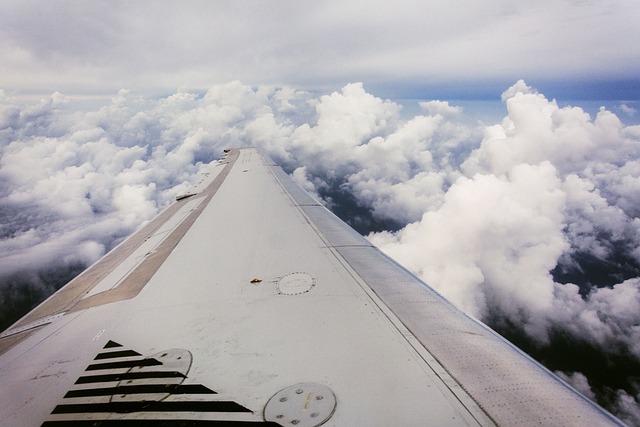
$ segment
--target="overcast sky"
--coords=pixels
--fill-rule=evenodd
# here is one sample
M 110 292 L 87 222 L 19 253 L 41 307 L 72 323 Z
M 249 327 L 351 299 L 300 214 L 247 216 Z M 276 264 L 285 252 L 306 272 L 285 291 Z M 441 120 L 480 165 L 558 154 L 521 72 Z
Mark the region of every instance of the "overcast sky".
M 182 88 L 202 88 L 236 79 L 251 84 L 291 85 L 308 90 L 338 89 L 347 83 L 359 81 L 381 96 L 395 98 L 419 98 L 435 92 L 441 97 L 496 96 L 520 78 L 553 96 L 583 97 L 635 99 L 640 92 L 640 3 L 635 0 L 542 0 L 534 2 L 516 2 L 509 0 L 458 1 L 245 1 L 118 1 L 100 2 L 5 0 L 0 5 L 0 86 L 3 90 L 24 92 L 103 93 L 123 89 L 158 92 Z

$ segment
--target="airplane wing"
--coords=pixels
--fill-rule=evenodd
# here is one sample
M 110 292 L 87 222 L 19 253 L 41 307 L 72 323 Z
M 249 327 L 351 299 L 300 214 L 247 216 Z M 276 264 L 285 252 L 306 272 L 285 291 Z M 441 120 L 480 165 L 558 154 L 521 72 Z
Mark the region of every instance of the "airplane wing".
M 621 425 L 618 420 L 588 400 L 481 323 L 465 315 L 421 281 L 387 257 L 300 188 L 266 156 L 256 149 L 231 150 L 202 181 L 165 211 L 0 335 L 0 424 L 10 426 L 275 426 L 550 425 Z

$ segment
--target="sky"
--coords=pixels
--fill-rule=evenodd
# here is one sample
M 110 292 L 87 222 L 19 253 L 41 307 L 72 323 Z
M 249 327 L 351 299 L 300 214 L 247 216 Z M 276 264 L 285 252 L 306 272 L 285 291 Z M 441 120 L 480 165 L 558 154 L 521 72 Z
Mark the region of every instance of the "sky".
M 190 185 L 227 146 L 260 146 L 304 187 L 383 250 L 468 313 L 488 323 L 584 393 L 632 425 L 640 425 L 640 74 L 640 3 L 633 1 L 543 1 L 528 5 L 505 1 L 457 2 L 215 2 L 54 2 L 4 1 L 0 9 L 0 326 L 7 326 L 159 212 Z
M 577 98 L 638 97 L 640 89 L 638 44 L 640 7 L 635 0 L 544 0 L 533 3 L 498 0 L 437 2 L 433 1 L 334 1 L 316 2 L 294 1 L 141 1 L 79 2 L 56 0 L 48 2 L 6 0 L 0 6 L 0 76 L 5 90 L 49 94 L 52 89 L 65 93 L 112 93 L 120 89 L 163 92 L 180 88 L 207 88 L 210 84 L 239 80 L 251 85 L 287 85 L 317 91 L 335 90 L 351 82 L 361 82 L 384 98 L 397 98 L 453 95 L 460 97 L 495 96 L 521 78 L 553 97 Z

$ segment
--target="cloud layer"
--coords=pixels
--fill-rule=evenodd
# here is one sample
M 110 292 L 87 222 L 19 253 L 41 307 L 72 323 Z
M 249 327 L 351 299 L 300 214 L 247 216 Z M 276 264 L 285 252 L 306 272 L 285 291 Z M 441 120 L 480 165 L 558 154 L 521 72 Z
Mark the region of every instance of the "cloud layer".
M 582 87 L 587 82 L 633 80 L 638 91 L 639 35 L 640 6 L 634 0 L 613 0 L 602 2 L 559 0 L 517 4 L 502 0 L 433 2 L 410 0 L 399 4 L 377 1 L 348 3 L 335 1 L 304 3 L 289 1 L 259 3 L 246 1 L 224 2 L 192 1 L 185 4 L 165 1 L 144 2 L 74 3 L 58 0 L 43 3 L 23 0 L 5 0 L 0 6 L 0 73 L 4 89 L 90 91 L 128 87 L 149 90 L 190 84 L 197 88 L 238 79 L 259 84 L 292 84 L 305 88 L 338 87 L 348 81 L 362 81 L 391 90 L 414 93 L 427 85 L 433 89 L 446 82 L 449 91 L 464 84 L 462 94 L 481 90 L 477 81 L 494 86 L 523 77 L 541 82 L 562 81 L 564 86 Z
M 558 264 L 567 269 L 580 269 L 574 255 L 587 254 L 601 261 L 620 262 L 614 247 L 624 247 L 627 261 L 637 266 L 640 262 L 640 221 L 637 217 L 638 199 L 632 197 L 640 188 L 640 143 L 636 127 L 623 127 L 615 115 L 602 109 L 594 120 L 579 108 L 561 108 L 519 81 L 502 95 L 509 113 L 500 125 L 486 127 L 481 143 L 460 165 L 461 174 L 446 191 L 441 205 L 426 211 L 421 218 L 398 232 L 372 235 L 373 241 L 467 311 L 479 317 L 502 316 L 523 326 L 529 336 L 546 344 L 552 328 L 563 328 L 603 348 L 627 348 L 639 359 L 640 281 L 634 277 L 607 287 L 593 286 L 580 292 L 579 286 L 587 283 L 556 283 L 551 273 Z
M 122 90 L 100 108 L 83 108 L 72 99 L 57 93 L 38 103 L 24 103 L 0 92 L 0 318 L 5 326 L 19 315 L 10 308 L 39 301 L 166 206 L 218 157 L 226 146 L 260 146 L 285 167 L 302 186 L 313 192 L 362 231 L 377 231 L 368 238 L 464 310 L 504 330 L 514 329 L 538 348 L 552 348 L 560 336 L 612 358 L 629 358 L 637 367 L 640 362 L 640 155 L 640 126 L 624 126 L 615 114 L 603 109 L 594 118 L 578 107 L 561 107 L 520 80 L 502 94 L 507 114 L 499 124 L 467 124 L 464 110 L 441 100 L 420 102 L 420 114 L 404 119 L 399 104 L 373 96 L 357 83 L 320 97 L 291 88 L 252 87 L 236 82 L 211 87 L 205 94 L 179 92 L 160 99 L 142 98 Z M 615 390 L 608 406 L 631 423 L 640 423 L 638 378 L 625 378 L 622 385 L 602 385 L 588 372 L 569 366 L 563 375 L 578 388 L 602 400 L 603 387 Z

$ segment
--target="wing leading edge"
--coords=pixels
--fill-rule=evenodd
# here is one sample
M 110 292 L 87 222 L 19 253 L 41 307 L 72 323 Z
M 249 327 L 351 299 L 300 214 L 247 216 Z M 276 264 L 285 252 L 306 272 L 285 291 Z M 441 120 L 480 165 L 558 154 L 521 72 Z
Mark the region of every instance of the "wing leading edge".
M 322 425 L 620 425 L 619 421 L 596 406 L 482 324 L 464 314 L 378 250 L 301 189 L 266 156 L 256 149 L 232 150 L 195 188 L 0 336 L 0 424 L 7 425 L 277 425 L 313 426 Z

